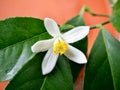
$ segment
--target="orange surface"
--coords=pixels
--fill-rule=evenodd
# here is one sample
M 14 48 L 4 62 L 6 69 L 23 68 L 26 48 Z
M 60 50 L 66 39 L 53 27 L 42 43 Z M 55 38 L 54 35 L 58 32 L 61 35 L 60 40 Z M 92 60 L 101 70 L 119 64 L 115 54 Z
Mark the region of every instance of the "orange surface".
M 111 11 L 108 0 L 1 0 L 0 3 L 0 19 L 4 19 L 9 17 L 22 16 L 27 16 L 40 18 L 44 19 L 45 17 L 49 17 L 54 19 L 60 24 L 62 24 L 72 17 L 78 14 L 80 9 L 83 5 L 86 5 L 90 7 L 94 12 L 99 13 L 110 14 L 111 12 Z M 94 17 L 92 16 L 87 13 L 85 13 L 84 18 L 86 25 L 94 25 L 102 22 L 106 20 L 107 20 L 107 18 L 101 17 Z M 97 29 L 90 31 L 89 37 L 88 50 L 88 54 L 89 52 L 97 34 L 99 30 L 100 29 Z M 111 24 L 105 25 L 106 28 L 117 38 L 118 38 L 118 33 L 116 32 L 115 31 Z M 3 90 L 6 84 L 6 82 L 2 82 L 4 83 L 0 83 L 0 90 Z M 77 88 L 78 88 L 82 88 L 78 86 Z M 79 90 L 81 89 L 77 89 Z M 81 74 L 80 75 L 81 77 Z

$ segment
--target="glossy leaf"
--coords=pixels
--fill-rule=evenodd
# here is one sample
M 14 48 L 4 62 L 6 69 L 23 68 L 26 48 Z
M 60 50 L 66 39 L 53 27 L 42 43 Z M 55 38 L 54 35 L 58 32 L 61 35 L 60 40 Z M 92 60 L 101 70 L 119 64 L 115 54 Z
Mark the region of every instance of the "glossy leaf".
M 120 31 L 120 27 L 119 29 L 120 23 L 120 0 L 117 0 L 116 4 L 114 6 L 112 12 L 112 16 L 111 14 L 110 19 L 113 25 L 119 33 Z
M 51 71 L 53 72 L 45 76 L 42 75 L 41 68 L 41 64 L 44 54 L 40 53 L 41 54 L 38 54 L 28 63 L 24 66 L 21 70 L 14 78 L 6 88 L 5 90 L 73 90 L 72 76 L 69 63 L 68 62 L 68 58 L 67 60 L 64 56 L 60 56 L 57 63 L 56 68 L 55 66 L 54 71 Z
M 31 51 L 31 46 L 37 41 L 43 39 L 50 38 L 50 37 L 47 33 L 43 33 L 45 32 L 45 29 L 43 25 L 43 21 L 38 19 L 30 18 L 12 18 L 1 21 L 0 22 L 0 81 L 4 81 L 10 79 L 21 69 L 23 65 L 33 58 L 35 54 L 34 55 Z
M 29 66 L 30 61 L 31 63 L 34 59 L 41 60 L 39 59 L 44 57 L 40 54 L 40 56 L 35 56 L 37 55 L 31 52 L 31 47 L 36 41 L 46 39 L 51 38 L 46 31 L 43 24 L 43 21 L 38 19 L 32 18 L 21 18 L 17 17 L 19 18 L 13 18 L 7 19 L 3 21 L 0 21 L 0 80 L 3 81 L 8 80 L 13 78 L 6 89 L 14 90 L 12 86 L 17 86 L 15 90 L 18 88 L 19 89 L 23 88 L 26 90 L 25 88 L 28 88 L 28 90 L 32 88 L 33 89 L 38 88 L 36 85 L 39 85 L 39 89 L 42 87 L 43 89 L 40 90 L 44 90 L 47 88 L 51 88 L 51 90 L 53 90 L 53 87 L 49 86 L 48 83 L 52 83 L 55 84 L 54 89 L 56 85 L 56 89 L 59 90 L 63 90 L 63 88 L 66 88 L 66 90 L 72 90 L 72 77 L 70 68 L 68 62 L 66 62 L 66 59 L 65 57 L 60 57 L 60 60 L 58 60 L 58 64 L 59 63 L 55 68 L 59 67 L 59 66 L 61 67 L 52 71 L 57 73 L 51 73 L 48 75 L 44 77 L 42 75 L 42 80 L 48 77 L 50 77 L 50 81 L 49 82 L 49 78 L 48 79 L 44 86 L 44 87 L 39 84 L 42 83 L 44 84 L 44 82 L 40 80 L 34 80 L 32 84 L 31 83 L 32 87 L 30 88 L 28 84 L 32 81 L 29 79 L 36 77 L 36 76 L 32 75 L 34 74 L 40 71 L 41 73 L 41 66 L 38 71 L 38 69 L 30 69 L 33 71 L 26 73 L 34 73 L 31 75 L 29 74 L 27 74 L 28 78 L 27 79 L 26 74 L 25 72 L 24 74 L 24 69 L 28 68 L 32 68 Z M 84 53 L 86 50 L 86 41 L 83 40 L 72 45 L 74 46 L 78 48 L 79 48 L 79 46 L 80 42 L 84 42 L 84 46 L 81 46 Z M 82 67 L 81 66 L 73 63 L 72 61 L 71 63 L 71 67 L 73 67 L 77 69 Z M 56 81 L 59 77 L 61 78 L 59 82 L 61 83 L 57 85 Z M 79 72 L 78 71 L 80 70 L 75 70 L 77 71 L 77 74 L 74 70 L 73 74 L 77 76 Z M 25 85 L 25 86 L 20 83 L 26 83 L 26 84 Z M 22 66 L 26 67 L 21 70 Z M 40 66 L 41 63 L 42 59 L 39 63 Z M 64 66 L 66 67 L 62 68 L 60 68 Z M 55 77 L 55 80 L 52 78 Z M 61 61 L 65 61 L 65 62 L 61 62 Z M 36 68 L 39 66 L 35 67 L 35 68 Z M 26 78 L 26 79 L 24 78 L 25 76 Z M 20 73 L 20 78 L 19 76 Z M 77 66 L 78 68 L 76 68 Z M 41 75 L 40 73 L 39 75 Z M 16 77 L 14 78 L 12 77 Z M 60 87 L 61 85 L 61 89 Z M 73 71 L 73 68 L 72 69 Z M 59 69 L 61 70 L 58 70 Z M 19 71 L 20 70 L 22 71 Z M 27 83 L 26 82 L 29 82 Z
M 120 61 L 120 54 L 119 56 L 120 50 L 119 51 L 120 47 L 120 42 L 115 39 L 115 38 L 110 35 L 108 31 L 104 30 L 101 30 L 94 44 L 89 57 L 88 60 L 88 62 L 86 66 L 84 82 L 84 90 L 120 90 L 120 84 L 119 86 L 120 80 L 120 67 L 119 69 Z
M 41 90 L 46 90 L 44 89 L 45 88 L 53 88 L 47 84 L 49 83 L 51 83 L 55 84 L 54 89 L 55 87 L 59 89 L 57 90 L 62 90 L 58 88 L 60 87 L 61 85 L 61 88 L 66 88 L 66 90 L 72 90 L 73 86 L 72 82 L 72 76 L 71 71 L 69 66 L 68 68 L 69 63 L 67 62 L 61 62 L 62 61 L 66 61 L 66 59 L 65 57 L 61 57 L 60 60 L 60 64 L 57 65 L 56 68 L 58 67 L 59 68 L 54 70 L 55 73 L 52 73 L 44 77 L 42 75 L 42 82 L 38 80 L 34 80 L 32 84 L 33 84 L 31 88 L 27 85 L 32 81 L 29 79 L 36 77 L 34 72 L 39 73 L 37 72 L 41 72 L 41 68 L 40 66 L 42 59 L 43 59 L 43 55 L 37 56 L 31 52 L 31 47 L 36 41 L 46 39 L 51 38 L 46 32 L 45 27 L 44 29 L 43 21 L 41 20 L 30 18 L 13 18 L 2 21 L 0 23 L 7 26 L 3 27 L 2 26 L 1 24 L 1 40 L 2 40 L 2 38 L 6 40 L 9 39 L 14 41 L 14 42 L 2 41 L 1 42 L 1 47 L 2 45 L 0 52 L 0 57 L 1 63 L 0 61 L 1 67 L 3 69 L 0 69 L 1 73 L 0 74 L 1 75 L 0 77 L 2 81 L 10 79 L 15 76 L 16 78 L 15 78 L 9 83 L 8 87 L 10 90 L 14 88 L 16 87 L 9 87 L 12 85 L 12 81 L 15 82 L 14 85 L 15 86 L 19 85 L 15 88 L 18 89 L 25 89 L 23 90 L 29 89 L 27 90 L 37 88 L 36 85 L 39 85 L 39 88 L 39 89 L 42 88 Z M 27 73 L 28 78 L 25 79 L 26 75 L 26 73 L 24 73 L 24 69 L 23 69 L 19 72 L 22 73 L 21 77 L 22 78 L 16 80 L 19 71 L 26 63 L 31 63 L 29 62 L 32 58 L 33 61 L 35 57 L 38 61 L 40 63 L 38 64 L 40 68 L 36 70 L 37 69 L 31 69 L 33 74 L 32 75 L 28 74 Z M 20 81 L 24 83 L 26 83 L 25 80 L 28 82 L 25 86 L 21 86 Z M 7 36 L 9 36 L 10 37 L 3 36 L 4 32 L 8 32 Z M 55 82 L 59 79 L 57 78 L 60 77 L 60 84 Z M 43 84 L 41 87 L 40 84 L 40 83 L 43 83 L 44 85 L 44 87 L 43 89 Z M 32 68 L 29 66 L 24 66 L 27 68 Z M 46 83 L 45 85 L 44 82 L 43 81 L 45 78 Z M 50 77 L 50 79 L 48 78 L 46 82 L 46 77 Z M 7 24 L 6 24 L 6 22 L 10 22 Z M 8 58 L 9 56 L 9 62 L 8 60 L 7 56 Z M 41 79 L 39 76 L 38 79 Z M 55 77 L 55 80 L 52 78 Z M 60 66 L 60 70 L 57 70 L 59 69 Z M 42 74 L 38 75 L 41 76 Z M 5 43 L 6 47 L 4 45 Z M 34 67 L 35 66 L 31 67 L 34 68 Z M 64 65 L 65 67 L 65 68 L 63 67 Z M 67 81 L 67 86 L 66 84 Z M 33 28 L 32 26 L 33 24 Z M 57 61 L 59 62 L 59 60 Z M 18 82 L 16 81 L 18 80 Z M 19 88 L 17 87 L 21 87 Z M 15 40 L 14 40 L 15 37 Z M 64 68 L 61 68 L 62 67 Z M 67 71 L 64 71 L 65 70 Z
M 120 80 L 120 67 L 119 69 L 120 63 L 120 57 L 119 52 L 120 54 L 120 42 L 116 40 L 116 39 L 111 36 L 110 35 L 110 34 L 105 31 L 103 33 L 105 45 L 106 45 L 107 55 L 108 53 L 108 58 L 111 70 L 113 82 L 114 88 L 114 90 L 120 90 L 120 84 L 119 86 Z

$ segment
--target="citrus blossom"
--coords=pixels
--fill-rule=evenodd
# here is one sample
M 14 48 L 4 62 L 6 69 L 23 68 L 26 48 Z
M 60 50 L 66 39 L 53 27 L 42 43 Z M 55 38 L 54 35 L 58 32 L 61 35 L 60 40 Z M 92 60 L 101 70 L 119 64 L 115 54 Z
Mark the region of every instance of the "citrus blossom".
M 68 43 L 73 43 L 84 38 L 84 37 L 88 35 L 89 31 L 89 26 L 79 26 L 70 30 L 67 32 L 62 34 L 62 32 L 61 34 L 59 28 L 57 24 L 54 20 L 49 18 L 45 18 L 44 20 L 44 24 L 47 31 L 53 38 L 52 39 L 44 40 L 39 41 L 34 44 L 31 48 L 32 52 L 40 52 L 48 50 L 48 51 L 45 56 L 42 63 L 42 71 L 43 75 L 50 73 L 54 68 L 56 64 L 58 57 L 58 56 L 63 54 L 68 58 L 73 61 L 77 63 L 82 64 L 87 62 L 87 60 L 85 56 L 81 51 L 76 48 L 75 48 Z

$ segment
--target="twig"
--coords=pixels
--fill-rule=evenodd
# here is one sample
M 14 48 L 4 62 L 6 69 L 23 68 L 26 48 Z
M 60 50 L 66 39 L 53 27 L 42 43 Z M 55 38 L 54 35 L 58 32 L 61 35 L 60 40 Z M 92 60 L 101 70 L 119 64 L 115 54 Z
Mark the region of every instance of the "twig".
M 105 21 L 101 23 L 94 26 L 91 26 L 90 29 L 92 29 L 99 28 L 101 24 L 102 25 L 105 25 L 111 22 L 108 20 L 106 21 Z

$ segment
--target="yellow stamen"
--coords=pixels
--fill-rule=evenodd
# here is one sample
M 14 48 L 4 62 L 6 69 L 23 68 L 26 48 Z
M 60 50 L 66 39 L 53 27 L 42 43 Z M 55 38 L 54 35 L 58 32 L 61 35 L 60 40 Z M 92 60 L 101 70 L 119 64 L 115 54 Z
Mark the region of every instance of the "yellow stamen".
M 68 47 L 66 43 L 63 41 L 59 41 L 55 43 L 53 47 L 53 50 L 54 54 L 60 54 L 61 55 L 65 53 Z

